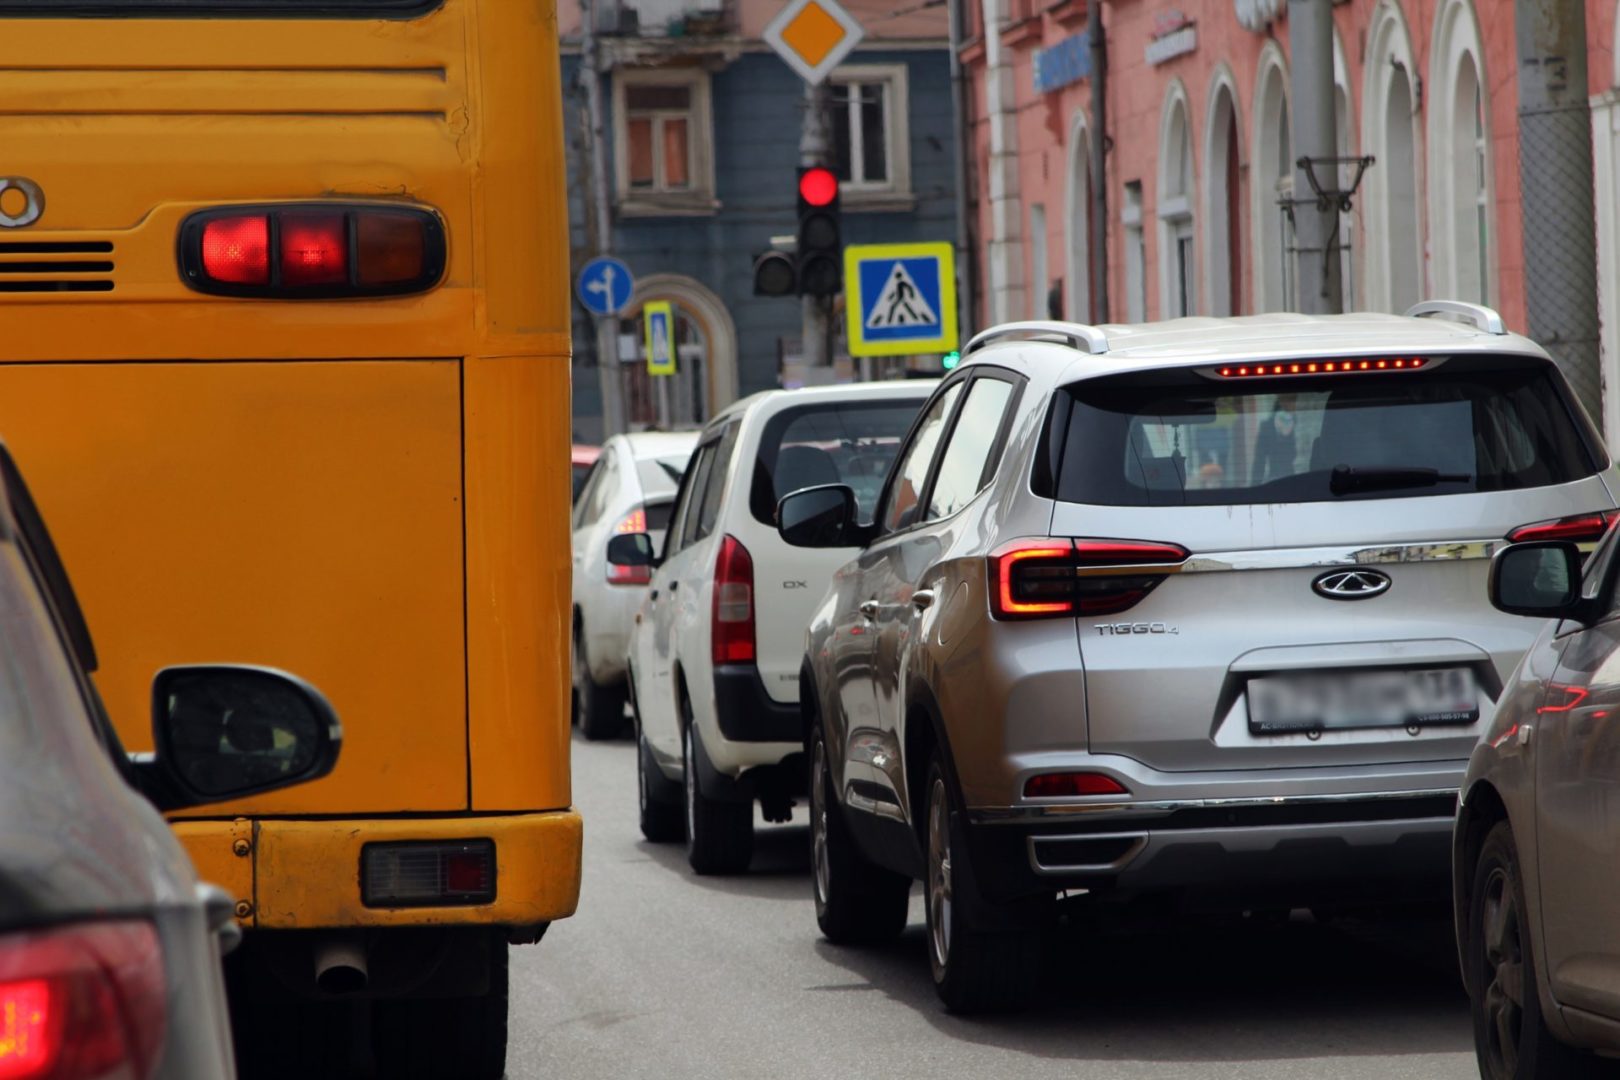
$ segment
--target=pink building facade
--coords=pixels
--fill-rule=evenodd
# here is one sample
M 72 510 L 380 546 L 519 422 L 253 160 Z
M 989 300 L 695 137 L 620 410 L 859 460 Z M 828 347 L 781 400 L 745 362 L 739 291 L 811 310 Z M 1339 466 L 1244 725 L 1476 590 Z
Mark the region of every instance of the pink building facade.
M 1285 0 L 1106 0 L 1103 17 L 1108 51 L 1106 157 L 1109 321 L 1294 310 L 1290 224 L 1278 201 L 1294 195 L 1288 120 L 1290 61 Z M 1525 327 L 1514 14 L 1510 0 L 1349 0 L 1334 6 L 1338 153 L 1376 157 L 1340 227 L 1350 246 L 1343 261 L 1347 310 L 1401 310 L 1423 298 L 1447 297 L 1488 303 L 1516 329 Z M 1097 319 L 1087 257 L 1092 229 L 1087 155 L 1092 130 L 1085 0 L 966 0 L 968 37 L 963 48 L 974 171 L 978 325 L 1018 318 Z M 1616 0 L 1588 0 L 1587 11 L 1607 387 L 1614 388 L 1620 324 L 1620 94 L 1615 52 Z M 1619 393 L 1609 392 L 1603 417 L 1612 440 L 1620 431 Z

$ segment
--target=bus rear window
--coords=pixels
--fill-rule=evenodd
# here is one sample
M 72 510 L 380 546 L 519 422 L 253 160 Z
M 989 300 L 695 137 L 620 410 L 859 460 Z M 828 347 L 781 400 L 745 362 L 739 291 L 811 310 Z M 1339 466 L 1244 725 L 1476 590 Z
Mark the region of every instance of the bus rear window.
M 1607 460 L 1588 425 L 1579 421 L 1551 367 L 1540 360 L 1468 358 L 1420 372 L 1272 379 L 1215 379 L 1184 369 L 1104 377 L 1059 390 L 1049 428 L 1048 484 L 1060 501 L 1111 506 L 1230 505 L 1405 497 L 1513 490 L 1567 483 L 1595 474 Z
M 0 15 L 51 17 L 143 16 L 148 17 L 251 17 L 282 16 L 292 18 L 336 17 L 341 18 L 409 17 L 424 14 L 440 6 L 444 0 L 0 0 Z

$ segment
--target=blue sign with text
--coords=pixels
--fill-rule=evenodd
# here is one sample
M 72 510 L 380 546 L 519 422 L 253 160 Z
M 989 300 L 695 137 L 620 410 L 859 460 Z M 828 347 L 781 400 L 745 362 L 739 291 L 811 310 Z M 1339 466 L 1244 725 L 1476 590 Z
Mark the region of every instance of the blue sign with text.
M 1088 78 L 1091 73 L 1090 34 L 1088 30 L 1065 39 L 1050 48 L 1039 50 L 1033 56 L 1034 85 L 1037 92 L 1044 93 L 1053 91 Z

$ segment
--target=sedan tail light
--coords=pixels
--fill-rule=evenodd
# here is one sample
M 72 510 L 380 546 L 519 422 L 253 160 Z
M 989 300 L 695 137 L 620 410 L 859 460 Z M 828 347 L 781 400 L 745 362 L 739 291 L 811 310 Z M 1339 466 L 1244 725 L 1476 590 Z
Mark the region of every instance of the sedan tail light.
M 152 925 L 142 922 L 93 923 L 0 937 L 0 1080 L 146 1080 L 154 1074 L 165 1041 L 167 1017 L 165 976 L 159 939 Z
M 1124 611 L 1143 600 L 1177 564 L 1184 562 L 1191 554 L 1179 545 L 1157 542 L 1056 538 L 1018 539 L 996 549 L 988 558 L 991 607 L 994 617 L 1004 620 L 1083 615 L 1105 615 Z
M 1511 543 L 1531 541 L 1569 541 L 1577 543 L 1595 542 L 1601 539 L 1615 520 L 1620 516 L 1620 511 L 1609 510 L 1577 515 L 1523 525 L 1511 531 L 1506 538 Z

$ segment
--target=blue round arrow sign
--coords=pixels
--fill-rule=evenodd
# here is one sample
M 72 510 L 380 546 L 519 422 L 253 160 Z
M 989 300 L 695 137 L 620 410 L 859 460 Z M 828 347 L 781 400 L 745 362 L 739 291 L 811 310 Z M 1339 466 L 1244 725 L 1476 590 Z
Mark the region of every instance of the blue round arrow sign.
M 633 291 L 634 281 L 630 268 L 621 260 L 608 256 L 600 256 L 590 260 L 582 269 L 577 279 L 577 294 L 583 306 L 596 315 L 607 316 L 619 314 L 628 306 Z

